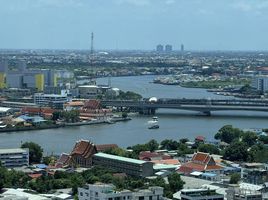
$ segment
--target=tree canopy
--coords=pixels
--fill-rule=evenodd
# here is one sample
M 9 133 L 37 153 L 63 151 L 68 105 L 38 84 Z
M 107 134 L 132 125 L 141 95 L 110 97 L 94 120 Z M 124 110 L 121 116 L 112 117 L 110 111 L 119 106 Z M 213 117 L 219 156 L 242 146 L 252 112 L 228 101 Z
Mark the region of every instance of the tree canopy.
M 29 162 L 32 163 L 40 163 L 43 155 L 43 150 L 40 145 L 33 142 L 26 142 L 21 145 L 21 148 L 28 148 L 29 150 Z

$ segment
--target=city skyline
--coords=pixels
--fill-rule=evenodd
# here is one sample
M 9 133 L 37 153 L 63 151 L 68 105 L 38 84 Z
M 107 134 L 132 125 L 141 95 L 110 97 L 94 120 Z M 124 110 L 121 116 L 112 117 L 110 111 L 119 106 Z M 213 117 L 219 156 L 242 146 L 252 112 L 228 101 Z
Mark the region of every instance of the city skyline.
M 268 50 L 268 41 L 265 34 L 268 30 L 267 26 L 268 18 L 265 14 L 268 10 L 268 1 L 262 0 L 251 1 L 243 0 L 227 0 L 223 1 L 201 0 L 113 0 L 109 1 L 101 0 L 96 1 L 90 0 L 16 0 L 8 1 L 4 0 L 0 0 L 0 22 L 1 26 L 0 41 L 1 44 L 0 49 L 90 49 L 90 35 L 93 31 L 95 35 L 94 42 L 94 49 L 135 50 L 154 50 L 157 44 L 171 44 L 174 50 L 180 50 L 180 45 L 185 44 L 185 50 L 239 50 L 243 51 L 252 50 Z

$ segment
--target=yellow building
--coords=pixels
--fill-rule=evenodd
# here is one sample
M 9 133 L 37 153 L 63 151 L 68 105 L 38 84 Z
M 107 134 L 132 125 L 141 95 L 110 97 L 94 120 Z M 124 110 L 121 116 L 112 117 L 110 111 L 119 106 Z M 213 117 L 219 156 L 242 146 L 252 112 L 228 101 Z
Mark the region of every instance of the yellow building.
M 36 74 L 35 77 L 35 87 L 37 88 L 38 92 L 40 92 L 44 90 L 44 74 Z
M 6 74 L 2 72 L 0 72 L 0 89 L 2 89 L 6 87 Z

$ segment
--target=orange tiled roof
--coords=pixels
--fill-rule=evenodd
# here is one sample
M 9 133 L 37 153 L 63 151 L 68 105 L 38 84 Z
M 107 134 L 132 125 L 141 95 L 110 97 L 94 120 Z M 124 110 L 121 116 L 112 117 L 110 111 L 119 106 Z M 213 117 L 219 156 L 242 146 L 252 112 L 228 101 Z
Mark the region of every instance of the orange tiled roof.
M 211 158 L 211 156 L 207 153 L 199 152 L 195 154 L 192 159 L 192 162 L 195 162 L 207 164 Z
M 150 162 L 153 162 L 155 164 L 161 164 L 174 165 L 178 165 L 181 163 L 176 159 L 165 159 L 161 160 L 154 160 Z

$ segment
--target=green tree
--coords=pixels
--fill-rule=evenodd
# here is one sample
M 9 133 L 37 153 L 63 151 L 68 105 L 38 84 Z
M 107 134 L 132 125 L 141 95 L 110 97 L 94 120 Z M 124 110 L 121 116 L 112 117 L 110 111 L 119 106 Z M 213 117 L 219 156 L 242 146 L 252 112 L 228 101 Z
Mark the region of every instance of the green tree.
M 231 175 L 230 180 L 230 184 L 237 184 L 240 180 L 240 174 L 239 173 L 235 173 Z
M 249 147 L 255 144 L 256 144 L 258 137 L 255 133 L 251 132 L 243 132 L 242 136 L 241 134 L 242 138 L 242 141 L 246 143 Z
M 151 151 L 152 152 L 158 149 L 159 147 L 159 145 L 157 141 L 153 139 L 154 140 L 151 140 L 146 144 L 150 152 Z
M 164 140 L 159 144 L 161 145 L 161 149 L 173 150 L 177 150 L 178 149 L 178 145 L 179 145 L 177 141 L 173 140 L 166 139 Z
M 122 113 L 122 118 L 127 118 L 128 116 L 129 115 L 125 112 Z
M 220 154 L 220 150 L 215 145 L 209 144 L 201 144 L 198 146 L 198 150 L 201 152 L 203 152 L 213 154 Z
M 184 183 L 185 184 L 181 179 L 180 175 L 177 173 L 175 172 L 173 173 L 168 176 L 168 180 L 171 192 L 174 193 L 175 193 L 183 188 Z
M 40 145 L 37 144 L 33 142 L 26 142 L 21 145 L 21 148 L 28 148 L 29 150 L 29 162 L 32 163 L 40 163 L 41 160 L 43 155 L 43 150 Z
M 60 119 L 61 113 L 62 112 L 56 111 L 55 110 L 52 114 L 52 120 L 55 121 L 59 119 Z
M 236 141 L 232 143 L 225 149 L 223 158 L 229 160 L 234 161 L 248 161 L 249 157 L 249 154 L 247 150 L 247 145 L 245 143 Z
M 226 125 L 224 126 L 219 130 L 215 136 L 215 139 L 220 140 L 229 144 L 234 140 L 239 138 L 242 133 L 244 132 L 240 130 L 240 129 L 232 127 L 232 125 Z

